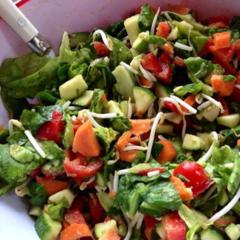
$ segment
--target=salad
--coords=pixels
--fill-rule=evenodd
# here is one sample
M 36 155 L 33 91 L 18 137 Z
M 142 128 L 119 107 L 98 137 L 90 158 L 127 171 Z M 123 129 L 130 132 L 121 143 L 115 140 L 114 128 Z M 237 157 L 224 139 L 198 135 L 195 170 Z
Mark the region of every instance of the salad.
M 0 196 L 14 189 L 17 195 L 25 200 L 29 206 L 29 215 L 36 219 L 35 228 L 40 240 L 71 240 L 84 239 L 117 240 L 157 239 L 168 240 L 240 240 L 240 154 L 240 74 L 239 70 L 240 48 L 240 17 L 235 17 L 230 20 L 223 17 L 209 19 L 204 22 L 197 21 L 195 13 L 186 7 L 174 6 L 168 11 L 153 8 L 147 4 L 122 21 L 115 23 L 104 29 L 95 29 L 91 32 L 64 33 L 58 57 L 52 58 L 31 53 L 17 58 L 5 59 L 0 68 L 1 96 L 11 116 L 8 129 L 0 128 Z

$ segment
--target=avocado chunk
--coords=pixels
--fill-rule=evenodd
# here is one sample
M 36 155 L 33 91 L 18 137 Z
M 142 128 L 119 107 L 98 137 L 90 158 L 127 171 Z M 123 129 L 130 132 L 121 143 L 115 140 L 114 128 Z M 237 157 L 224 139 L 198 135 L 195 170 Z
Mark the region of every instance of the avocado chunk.
M 62 227 L 60 222 L 52 220 L 48 214 L 44 212 L 38 217 L 38 218 L 35 224 L 35 228 L 38 235 L 41 240 L 53 240 L 57 239 Z
M 86 91 L 78 98 L 73 101 L 73 104 L 78 106 L 85 107 L 89 106 L 91 102 L 93 96 L 93 92 L 92 90 L 88 90 Z
M 231 115 L 221 116 L 217 118 L 217 123 L 220 125 L 227 127 L 232 128 L 236 127 L 239 123 L 240 119 L 240 115 L 238 114 L 229 114 Z
M 118 231 L 117 226 L 117 224 L 115 220 L 111 220 L 103 223 L 100 223 L 96 224 L 94 228 L 94 232 L 96 236 L 98 239 L 104 236 L 104 234 L 108 231 L 113 229 L 113 230 L 117 232 Z
M 139 116 L 143 115 L 149 108 L 153 102 L 154 102 L 156 98 L 154 94 L 148 89 L 136 86 L 133 89 L 134 101 L 135 99 L 136 114 Z
M 58 192 L 54 194 L 49 197 L 49 201 L 53 203 L 60 203 L 60 202 L 65 200 L 67 201 L 69 206 L 71 205 L 73 201 L 75 196 L 74 195 L 69 189 L 65 189 L 63 190 Z
M 190 134 L 186 134 L 183 140 L 183 148 L 189 150 L 201 150 L 205 147 L 204 146 L 203 140 L 199 137 L 195 135 Z
M 128 18 L 124 21 L 124 25 L 128 35 L 131 45 L 132 45 L 135 40 L 137 39 L 138 35 L 140 32 L 139 26 L 138 23 L 139 18 L 139 14 L 132 16 Z
M 88 86 L 82 76 L 83 75 L 78 75 L 64 83 L 59 87 L 60 97 L 63 99 L 67 100 L 71 100 L 81 95 L 88 87 Z
M 205 229 L 207 230 L 203 230 L 201 233 L 201 240 L 224 240 L 223 236 L 216 230 L 214 229 Z
M 118 93 L 121 94 L 127 101 L 129 98 L 129 97 L 133 98 L 133 94 L 134 80 L 133 75 L 124 67 L 120 65 L 116 67 L 112 73 L 116 79 L 116 84 L 115 86 Z
M 108 102 L 108 111 L 111 113 L 116 113 L 120 116 L 123 116 L 124 115 L 120 108 L 120 107 L 119 103 L 112 100 Z

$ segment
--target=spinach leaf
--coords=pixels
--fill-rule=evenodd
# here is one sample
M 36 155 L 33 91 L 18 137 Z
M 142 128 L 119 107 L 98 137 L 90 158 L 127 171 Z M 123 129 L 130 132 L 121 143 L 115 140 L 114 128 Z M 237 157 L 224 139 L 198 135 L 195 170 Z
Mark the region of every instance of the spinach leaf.
M 107 107 L 107 101 L 105 99 L 105 94 L 103 90 L 99 89 L 94 89 L 93 96 L 90 107 L 90 109 L 92 112 L 101 113 L 105 112 L 105 111 Z
M 113 37 L 120 39 L 121 39 L 128 35 L 127 34 L 126 30 L 124 26 L 124 21 L 121 21 L 117 22 L 111 25 L 106 29 L 106 33 L 107 33 Z
M 111 51 L 109 56 L 110 60 L 110 65 L 111 69 L 113 69 L 118 65 L 119 65 L 121 61 L 128 63 L 130 62 L 132 58 L 132 54 L 129 48 L 121 41 L 116 38 L 110 37 L 111 41 L 112 41 L 113 47 L 112 51 Z
M 141 7 L 141 10 L 139 18 L 139 22 L 138 22 L 140 30 L 143 31 L 150 30 L 155 13 L 154 12 L 151 8 L 149 4 L 146 4 Z
M 88 68 L 88 65 L 85 63 L 80 62 L 82 61 L 75 60 L 70 66 L 68 70 L 68 75 L 69 79 L 70 79 L 80 74 L 81 75 L 84 77 L 86 76 Z
M 130 129 L 131 127 L 131 123 L 128 118 L 124 117 L 115 117 L 117 118 L 113 118 L 111 121 L 111 125 L 113 129 L 117 131 L 122 133 L 123 132 L 124 132 Z
M 174 187 L 170 182 L 160 182 L 155 185 L 151 186 L 150 187 L 148 194 L 144 197 L 144 201 L 141 203 L 140 207 L 140 211 L 144 214 L 145 214 L 157 217 L 161 216 L 166 213 L 170 211 L 178 210 L 182 204 L 182 202 L 178 193 Z
M 108 94 L 108 96 L 111 96 L 112 94 L 112 89 L 115 82 L 115 79 L 108 65 L 103 61 L 100 62 L 91 67 L 89 67 L 86 79 L 87 83 L 89 87 L 94 89 L 95 88 L 105 89 Z
M 202 81 L 201 83 L 200 81 L 195 83 L 184 85 L 185 86 L 180 86 L 173 91 L 179 96 L 182 97 L 190 93 L 195 94 L 196 94 L 201 91 L 203 86 Z
M 43 186 L 39 184 L 32 181 L 28 184 L 28 188 L 30 195 L 30 197 L 29 202 L 34 206 L 38 206 L 42 207 L 47 201 L 48 197 L 48 195 Z
M 27 173 L 28 174 L 33 170 L 40 166 L 40 165 L 44 163 L 44 159 L 42 159 L 36 154 L 32 155 L 34 156 L 32 161 L 27 163 L 16 161 L 10 154 L 10 146 L 7 144 L 3 144 L 1 145 L 0 146 L 0 179 L 3 184 L 4 185 L 0 188 L 8 186 L 6 185 L 10 186 L 8 190 L 19 185 L 25 181 L 27 177 Z M 0 191 L 2 194 L 1 190 Z
M 195 77 L 200 79 L 205 77 L 212 72 L 214 67 L 212 62 L 199 57 L 190 57 L 184 60 L 184 61 L 187 67 L 187 69 L 189 73 L 194 75 Z
M 57 160 L 62 162 L 64 158 L 64 153 L 63 149 L 58 146 L 55 142 L 51 141 L 41 141 L 40 144 L 44 151 L 46 155 L 46 159 L 51 160 L 57 161 L 55 160 Z

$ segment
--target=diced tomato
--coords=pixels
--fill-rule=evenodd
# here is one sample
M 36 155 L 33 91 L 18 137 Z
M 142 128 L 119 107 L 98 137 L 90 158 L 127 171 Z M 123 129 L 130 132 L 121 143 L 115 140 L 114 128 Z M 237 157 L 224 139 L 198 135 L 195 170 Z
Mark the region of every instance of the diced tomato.
M 174 103 L 173 103 L 169 101 L 164 101 L 163 106 L 163 107 L 172 112 L 179 113 L 178 109 L 177 108 Z
M 51 121 L 49 122 L 44 123 L 38 130 L 36 136 L 38 139 L 43 140 L 51 140 L 59 144 L 60 142 L 61 144 L 61 138 L 62 140 L 61 134 L 64 128 L 64 124 L 62 118 L 62 113 L 58 111 L 53 111 L 52 114 Z
M 139 171 L 138 174 L 142 176 L 147 176 L 148 173 L 154 171 L 160 171 L 158 172 L 162 173 L 166 170 L 162 167 L 153 167 L 155 168 L 151 168 Z
M 159 59 L 160 64 L 161 68 L 161 71 L 160 71 L 157 73 L 154 74 L 159 78 L 159 80 L 165 84 L 167 84 L 167 85 L 171 83 L 172 69 L 171 71 L 170 62 L 170 58 L 168 54 L 165 53 L 161 55 Z
M 69 225 L 75 223 L 81 224 L 82 223 L 86 223 L 84 218 L 79 209 L 75 209 L 71 210 L 72 209 L 68 210 L 64 216 L 64 219 Z
M 240 103 L 240 89 L 236 87 L 235 88 L 234 86 L 233 91 L 231 95 L 231 99 L 236 102 L 239 103 Z
M 219 100 L 222 105 L 224 111 L 223 111 L 222 115 L 229 115 L 230 114 L 229 109 L 227 102 L 224 98 L 220 98 L 219 97 L 218 102 Z
M 186 238 L 187 228 L 185 223 L 179 216 L 177 212 L 175 212 L 173 213 L 167 214 L 167 215 L 163 217 L 162 224 L 163 224 L 163 228 L 166 238 L 166 240 L 186 240 Z
M 105 45 L 104 43 L 98 41 L 94 41 L 93 44 L 93 46 L 95 50 L 97 56 L 102 57 L 108 56 L 110 51 L 109 50 Z
M 98 223 L 104 220 L 105 216 L 105 211 L 102 207 L 96 195 L 94 194 L 89 194 L 88 205 L 90 211 L 91 219 L 93 223 L 94 224 Z
M 157 220 L 153 217 L 146 215 L 144 217 L 144 234 L 147 240 L 151 240 L 152 238 L 152 233 L 154 228 L 157 223 Z
M 145 88 L 152 88 L 154 84 L 153 81 L 147 79 L 143 77 L 140 77 L 138 80 L 139 85 Z
M 184 182 L 185 186 L 192 189 L 193 195 L 194 198 L 205 191 L 208 188 L 212 185 L 212 182 L 202 166 L 199 164 L 195 162 L 189 161 L 185 161 L 181 163 L 173 170 L 173 175 L 178 177 L 182 176 L 187 179 Z
M 174 59 L 174 64 L 180 67 L 185 67 L 184 59 L 178 56 L 177 55 Z
M 157 25 L 157 30 L 156 35 L 164 38 L 167 38 L 171 30 L 171 29 L 168 23 L 166 22 L 159 22 L 158 27 Z
M 144 55 L 141 61 L 141 63 L 144 69 L 145 69 L 154 73 L 159 72 L 161 71 L 161 67 L 159 62 L 156 56 L 152 53 L 147 53 L 149 54 Z
M 88 161 L 83 157 L 78 157 L 72 160 L 69 157 L 67 153 L 64 162 L 64 168 L 66 172 L 69 176 L 76 177 L 84 178 L 89 177 L 97 175 L 96 174 L 101 168 L 103 164 L 103 161 L 99 159 L 98 160 Z
M 209 17 L 208 22 L 208 24 L 211 24 L 221 22 L 225 24 L 227 26 L 229 23 L 229 17 L 223 16 L 211 16 L 213 17 Z
M 43 186 L 45 190 L 48 194 L 49 195 L 51 195 L 67 188 L 68 187 L 68 183 L 67 182 L 53 179 L 50 179 L 39 177 L 37 175 L 36 179 L 37 183 L 38 183 Z

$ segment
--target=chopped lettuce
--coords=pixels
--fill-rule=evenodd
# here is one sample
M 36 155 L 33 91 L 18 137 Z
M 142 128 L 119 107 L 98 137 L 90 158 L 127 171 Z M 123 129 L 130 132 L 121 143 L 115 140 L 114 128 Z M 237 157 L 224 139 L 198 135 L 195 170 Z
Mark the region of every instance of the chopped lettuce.
M 138 21 L 139 27 L 141 30 L 142 31 L 150 30 L 155 13 L 154 12 L 148 4 L 146 4 L 141 7 L 141 10 L 139 18 L 139 23 Z

